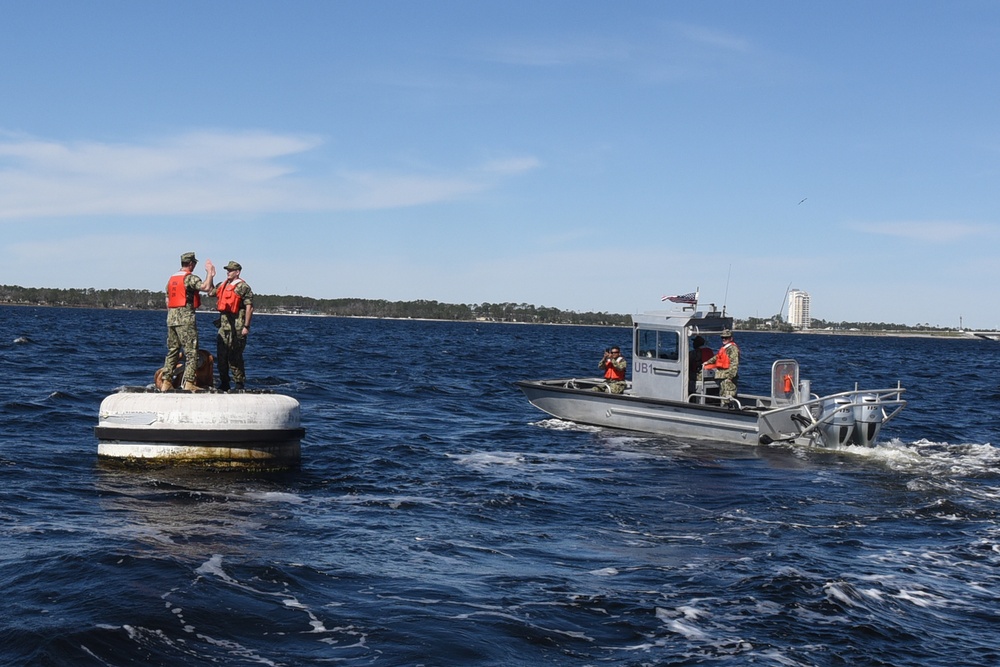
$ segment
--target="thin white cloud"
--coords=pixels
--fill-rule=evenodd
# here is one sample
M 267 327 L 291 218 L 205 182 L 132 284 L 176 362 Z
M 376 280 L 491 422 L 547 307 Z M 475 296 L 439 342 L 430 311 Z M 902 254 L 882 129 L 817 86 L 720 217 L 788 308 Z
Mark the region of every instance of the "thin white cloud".
M 562 67 L 605 62 L 617 62 L 627 60 L 631 54 L 631 48 L 627 42 L 603 38 L 596 38 L 580 36 L 571 36 L 556 40 L 521 40 L 495 45 L 485 56 L 488 61 L 511 65 L 533 67 Z
M 316 208 L 349 209 L 372 209 L 408 207 L 458 199 L 487 188 L 485 183 L 471 179 L 440 177 L 431 177 L 373 172 L 342 172 L 337 192 L 331 197 L 320 197 L 328 202 L 328 207 L 318 202 Z
M 639 81 L 658 84 L 697 79 L 717 78 L 729 74 L 764 76 L 773 68 L 783 69 L 783 65 L 744 36 L 696 24 L 669 21 L 650 23 L 613 36 L 596 37 L 584 34 L 565 34 L 553 40 L 552 36 L 501 40 L 482 48 L 484 60 L 513 66 L 555 70 L 560 68 L 579 67 L 629 73 Z
M 541 166 L 541 162 L 536 157 L 516 157 L 491 161 L 484 164 L 481 168 L 484 172 L 509 175 L 518 174 L 533 170 Z
M 735 76 L 741 81 L 756 81 L 770 77 L 787 69 L 787 64 L 749 39 L 736 34 L 692 23 L 666 22 L 660 25 L 656 39 L 642 40 L 646 47 L 636 57 L 638 75 L 652 83 L 666 83 L 695 80 L 714 80 Z
M 750 42 L 744 38 L 719 30 L 707 28 L 699 25 L 678 23 L 670 23 L 671 27 L 688 41 L 715 49 L 740 53 L 745 53 L 753 50 Z
M 451 173 L 340 170 L 335 173 L 306 173 L 294 164 L 295 158 L 319 148 L 323 142 L 317 137 L 268 133 L 200 132 L 143 144 L 84 142 L 64 143 L 27 138 L 6 137 L 0 141 L 0 219 L 109 215 L 179 215 L 205 213 L 255 213 L 281 211 L 312 211 L 406 207 L 451 200 L 496 186 L 498 178 L 522 173 L 539 166 L 535 157 L 517 157 Z
M 535 67 L 561 67 L 632 61 L 640 62 L 658 52 L 666 46 L 675 54 L 710 51 L 733 54 L 746 54 L 753 51 L 753 45 L 748 39 L 727 32 L 698 25 L 675 22 L 663 23 L 663 30 L 652 40 L 631 35 L 616 37 L 577 35 L 568 34 L 555 40 L 548 36 L 534 40 L 523 39 L 494 45 L 485 56 L 487 60 L 512 65 Z
M 884 222 L 861 222 L 849 223 L 848 228 L 867 233 L 888 236 L 929 243 L 943 243 L 960 241 L 972 237 L 989 235 L 994 231 L 985 225 L 951 221 L 888 221 Z

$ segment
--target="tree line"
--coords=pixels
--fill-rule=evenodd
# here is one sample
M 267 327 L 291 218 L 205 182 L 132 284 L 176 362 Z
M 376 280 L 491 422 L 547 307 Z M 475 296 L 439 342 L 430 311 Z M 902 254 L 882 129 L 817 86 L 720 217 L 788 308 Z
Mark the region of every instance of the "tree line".
M 630 326 L 632 321 L 628 315 L 599 312 L 578 312 L 524 303 L 449 304 L 432 300 L 398 301 L 353 298 L 319 299 L 303 296 L 254 294 L 254 307 L 257 312 L 280 314 L 298 314 L 355 317 L 433 319 L 446 320 L 481 320 L 506 322 Z M 33 288 L 16 286 L 0 285 L 0 304 L 145 310 L 165 310 L 165 293 L 146 290 L 122 289 Z
M 880 322 L 854 322 L 842 321 L 838 322 L 828 321 L 818 318 L 812 318 L 809 329 L 814 331 L 853 332 L 925 332 L 929 333 L 954 332 L 952 328 L 932 326 L 927 323 L 914 325 Z M 741 320 L 734 320 L 734 326 L 738 329 L 786 332 L 792 332 L 798 330 L 782 319 L 781 315 L 776 315 L 769 318 L 752 317 Z

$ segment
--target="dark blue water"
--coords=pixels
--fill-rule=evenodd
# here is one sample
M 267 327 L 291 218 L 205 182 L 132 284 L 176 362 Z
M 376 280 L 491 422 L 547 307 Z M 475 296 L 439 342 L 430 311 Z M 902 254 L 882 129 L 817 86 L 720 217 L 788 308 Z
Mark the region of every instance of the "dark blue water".
M 165 353 L 165 314 L 0 307 L 0 665 L 991 665 L 1000 663 L 1000 475 L 999 468 L 1000 344 L 986 341 L 740 334 L 744 388 L 765 394 L 772 358 L 795 357 L 817 393 L 904 383 L 911 405 L 884 430 L 885 449 L 836 451 L 712 444 L 575 427 L 537 413 L 510 383 L 522 378 L 592 375 L 601 351 L 613 342 L 628 347 L 628 329 L 260 316 L 247 351 L 249 383 L 297 397 L 306 429 L 301 471 L 272 475 L 117 470 L 97 463 L 93 432 L 101 399 L 121 385 L 147 385 Z

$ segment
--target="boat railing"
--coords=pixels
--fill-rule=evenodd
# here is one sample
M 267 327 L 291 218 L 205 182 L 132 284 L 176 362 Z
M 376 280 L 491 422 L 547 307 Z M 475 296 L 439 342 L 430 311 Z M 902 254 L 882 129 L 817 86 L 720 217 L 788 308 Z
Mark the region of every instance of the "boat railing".
M 767 412 L 774 413 L 786 411 L 791 408 L 798 408 L 806 406 L 811 407 L 815 405 L 820 405 L 824 402 L 839 398 L 847 398 L 852 403 L 856 403 L 856 396 L 875 396 L 875 404 L 886 405 L 903 404 L 894 410 L 891 416 L 895 416 L 906 402 L 901 396 L 906 390 L 900 387 L 885 389 L 855 389 L 822 396 L 811 394 L 810 400 L 787 406 L 783 406 Z
M 760 415 L 761 426 L 779 422 L 781 418 L 787 415 L 798 428 L 797 433 L 788 433 L 784 439 L 810 436 L 823 426 L 830 423 L 836 418 L 837 412 L 833 410 L 824 411 L 824 406 L 831 405 L 846 407 L 860 405 L 876 406 L 882 409 L 882 415 L 879 421 L 884 424 L 891 420 L 906 406 L 907 401 L 901 397 L 905 389 L 900 386 L 887 389 L 858 389 L 856 384 L 856 389 L 822 396 L 811 395 L 809 400 L 764 411 Z M 777 440 L 776 428 L 771 435 Z M 865 401 L 858 401 L 859 397 L 865 397 Z
M 694 392 L 688 394 L 688 402 L 704 405 L 728 407 L 735 410 L 742 410 L 746 409 L 741 401 L 735 397 L 722 397 L 717 393 L 713 394 Z M 749 397 L 744 396 L 744 399 Z
M 570 389 L 590 390 L 600 387 L 606 387 L 608 383 L 607 378 L 599 377 L 575 378 L 553 381 L 542 381 L 543 384 Z M 632 384 L 630 381 L 626 381 L 626 386 L 625 393 L 631 393 Z

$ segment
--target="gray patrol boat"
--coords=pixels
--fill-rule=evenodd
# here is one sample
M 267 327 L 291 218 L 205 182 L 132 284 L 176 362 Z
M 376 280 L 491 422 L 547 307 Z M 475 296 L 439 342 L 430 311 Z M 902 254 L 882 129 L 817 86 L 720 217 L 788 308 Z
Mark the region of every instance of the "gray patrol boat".
M 633 315 L 631 380 L 622 394 L 609 394 L 603 377 L 529 380 L 515 382 L 533 406 L 559 419 L 589 425 L 694 439 L 753 444 L 783 442 L 824 447 L 875 446 L 883 425 L 895 417 L 906 406 L 901 385 L 887 389 L 854 389 L 824 396 L 812 394 L 810 382 L 799 377 L 799 364 L 793 359 L 777 359 L 771 366 L 770 396 L 738 392 L 735 398 L 720 398 L 719 383 L 707 369 L 699 375 L 700 358 L 692 363 L 694 353 L 689 342 L 695 336 L 717 335 L 732 327 L 732 319 L 713 307 L 705 312 L 689 306 L 680 310 Z

